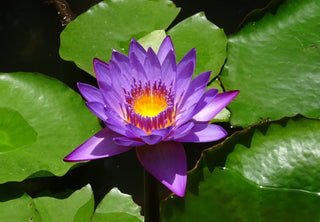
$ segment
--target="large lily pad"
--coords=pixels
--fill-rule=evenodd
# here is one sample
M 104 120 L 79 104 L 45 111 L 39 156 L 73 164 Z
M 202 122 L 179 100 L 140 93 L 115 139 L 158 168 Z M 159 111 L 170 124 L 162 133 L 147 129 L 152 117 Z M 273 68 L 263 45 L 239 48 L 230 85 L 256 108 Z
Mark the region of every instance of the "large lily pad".
M 96 57 L 105 61 L 110 61 L 112 49 L 116 49 L 120 52 L 127 54 L 129 44 L 132 38 L 139 39 L 153 31 L 158 30 L 165 30 L 177 15 L 179 11 L 171 1 L 165 0 L 150 1 L 146 0 L 106 0 L 94 6 L 71 22 L 67 26 L 61 34 L 60 56 L 66 60 L 75 62 L 77 66 L 86 71 L 94 76 L 92 60 Z
M 92 192 L 90 186 L 83 187 L 82 189 L 71 194 L 70 196 L 66 197 L 66 193 L 60 193 L 56 194 L 51 197 L 47 196 L 32 198 L 27 194 L 12 186 L 6 184 L 4 185 L 0 185 L 0 193 L 2 198 L 0 200 L 0 221 L 44 221 L 48 222 L 53 221 L 53 222 L 60 221 L 89 221 L 94 209 L 94 201 Z M 89 214 L 85 213 L 89 211 Z
M 319 184 L 320 176 L 319 170 L 320 162 L 320 136 L 320 121 L 297 117 L 293 119 L 285 119 L 271 124 L 265 123 L 237 133 L 229 138 L 226 142 L 217 148 L 221 150 L 234 148 L 233 152 L 229 155 L 224 168 L 217 168 L 211 173 L 212 166 L 218 166 L 218 162 L 212 162 L 213 156 L 217 154 L 217 150 L 213 149 L 204 152 L 204 158 L 201 162 L 203 166 L 192 172 L 189 178 L 192 181 L 197 174 L 202 176 L 203 180 L 200 184 L 198 193 L 188 191 L 184 199 L 174 197 L 165 202 L 162 206 L 162 215 L 163 221 L 194 221 L 195 219 L 205 221 L 228 221 L 320 221 L 320 188 Z M 250 142 L 237 140 L 239 135 Z M 188 185 L 190 190 L 190 180 Z M 244 144 L 250 148 L 245 147 Z
M 220 222 L 235 222 L 233 221 L 254 222 L 260 221 L 263 222 L 276 222 L 291 221 L 295 222 L 308 221 L 312 222 L 319 221 L 320 217 L 320 197 L 315 193 L 310 193 L 299 190 L 281 189 L 265 188 L 246 180 L 241 176 L 229 170 L 224 170 L 216 169 L 212 174 L 205 168 L 204 176 L 206 181 L 200 184 L 199 194 L 188 193 L 184 200 L 174 197 L 162 205 L 162 221 L 180 221 L 191 222 L 196 221 L 209 222 L 213 221 Z
M 164 31 L 170 24 L 179 12 L 172 2 L 165 0 L 154 1 L 142 0 L 125 0 L 123 1 L 104 1 L 93 7 L 70 23 L 61 34 L 60 56 L 64 59 L 73 61 L 82 69 L 94 76 L 92 61 L 94 57 L 107 61 L 111 58 L 112 49 L 115 49 L 127 55 L 128 48 L 131 38 L 135 38 L 141 42 L 144 46 L 154 46 L 156 52 L 164 36 Z M 171 36 L 175 47 L 178 61 L 192 48 L 197 47 L 197 62 L 195 76 L 205 71 L 212 71 L 212 78 L 218 74 L 226 58 L 226 48 L 227 40 L 224 31 L 208 21 L 203 13 L 199 13 L 178 24 L 169 30 L 167 34 Z
M 219 72 L 225 61 L 226 57 L 226 51 L 227 39 L 224 31 L 209 21 L 208 21 L 203 12 L 201 12 L 186 19 L 179 23 L 168 31 L 168 35 L 170 35 L 172 39 L 176 52 L 178 61 L 192 48 L 196 48 L 197 54 L 196 68 L 194 75 L 197 75 L 203 72 L 208 71 L 212 71 L 212 78 L 216 76 Z
M 63 157 L 65 156 L 101 128 L 95 116 L 88 111 L 81 97 L 71 89 L 57 80 L 39 74 L 27 73 L 12 73 L 10 74 L 0 74 L 0 166 L 0 184 L 9 181 L 20 181 L 33 174 L 39 171 L 48 171 L 56 175 L 63 175 L 73 164 L 63 162 Z
M 239 89 L 240 93 L 235 100 L 229 107 L 232 113 L 231 122 L 234 125 L 247 126 L 267 118 L 274 120 L 286 116 L 291 116 L 300 113 L 308 117 L 316 118 L 320 118 L 320 93 L 319 89 L 320 81 L 320 46 L 319 42 L 320 36 L 320 2 L 315 0 L 287 0 L 278 10 L 275 15 L 268 14 L 260 21 L 251 23 L 246 26 L 238 33 L 230 37 L 228 45 L 228 59 L 221 76 L 222 81 L 226 90 L 235 89 Z
M 130 222 L 139 222 L 143 221 L 143 217 L 140 214 L 140 207 L 133 202 L 132 197 L 126 194 L 121 193 L 117 188 L 113 188 L 104 198 L 98 205 L 94 215 L 92 221 L 97 222 L 102 221 L 119 222 L 123 221 Z

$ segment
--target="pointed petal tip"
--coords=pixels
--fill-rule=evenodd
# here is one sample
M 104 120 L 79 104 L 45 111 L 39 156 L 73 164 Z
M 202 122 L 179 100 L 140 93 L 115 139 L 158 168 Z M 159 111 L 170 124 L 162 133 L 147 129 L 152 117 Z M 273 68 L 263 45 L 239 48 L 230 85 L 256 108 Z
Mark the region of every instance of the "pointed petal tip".
M 94 65 L 98 63 L 100 64 L 104 64 L 104 65 L 108 66 L 108 63 L 105 62 L 97 58 L 95 58 L 94 57 L 93 62 Z
M 165 181 L 161 181 L 163 184 L 164 185 L 175 194 L 180 197 L 184 197 L 185 193 L 187 177 L 187 175 L 176 175 L 175 183 L 173 184 L 169 184 Z M 176 178 L 179 177 L 179 179 Z
M 114 143 L 113 138 L 120 135 L 116 133 L 107 128 L 104 128 L 91 137 L 68 155 L 64 159 L 64 161 L 69 162 L 78 162 L 99 159 L 120 154 L 127 151 L 133 147 L 122 146 Z
M 225 107 L 239 94 L 239 90 L 232 90 L 234 91 L 229 91 L 217 94 L 211 102 L 211 103 L 208 104 L 194 116 L 193 115 L 193 119 L 199 122 L 208 122 L 211 120 Z
M 75 155 L 73 150 L 72 152 L 68 154 L 68 155 L 63 158 L 63 161 L 66 162 L 80 162 L 89 161 L 90 159 L 85 158 L 81 157 L 83 158 L 79 158 L 79 156 Z
M 145 169 L 169 189 L 177 195 L 181 197 L 184 196 L 186 186 L 187 176 L 187 165 L 185 152 L 183 147 L 181 143 L 175 142 L 169 141 L 171 142 L 164 142 L 151 146 L 146 146 L 137 148 L 136 151 L 138 159 Z

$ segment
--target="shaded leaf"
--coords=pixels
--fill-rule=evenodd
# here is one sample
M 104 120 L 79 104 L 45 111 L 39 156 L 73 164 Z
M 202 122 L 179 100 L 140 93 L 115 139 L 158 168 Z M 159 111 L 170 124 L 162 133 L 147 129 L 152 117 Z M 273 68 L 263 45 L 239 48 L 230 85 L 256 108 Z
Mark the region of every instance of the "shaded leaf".
M 287 118 L 271 123 L 266 122 L 234 134 L 219 146 L 204 152 L 204 158 L 197 169 L 189 174 L 188 191 L 195 180 L 201 180 L 198 193 L 187 191 L 184 199 L 174 197 L 163 203 L 161 215 L 164 221 L 175 221 L 179 220 L 188 221 L 200 220 L 205 221 L 228 221 L 318 221 L 320 217 L 320 198 L 319 194 L 320 188 L 319 184 L 320 176 L 319 170 L 320 162 L 320 136 L 320 120 L 311 120 L 298 116 L 291 119 Z M 215 155 L 223 156 L 219 151 L 227 150 L 234 151 L 228 156 L 225 166 L 221 163 L 215 161 Z M 245 140 L 239 140 L 240 136 Z M 219 166 L 224 168 L 215 168 Z M 214 169 L 213 173 L 209 172 Z
M 117 188 L 113 188 L 104 198 L 99 204 L 97 208 L 93 217 L 93 222 L 104 221 L 112 221 L 116 222 L 121 221 L 135 222 L 143 221 L 143 217 L 140 214 L 140 207 L 134 203 L 132 199 L 129 195 L 121 193 Z
M 60 193 L 53 195 L 56 197 L 50 197 L 46 196 L 42 197 L 32 198 L 18 189 L 12 186 L 4 184 L 5 185 L 0 185 L 0 195 L 8 197 L 5 199 L 0 199 L 0 220 L 3 221 L 89 221 L 92 214 L 93 213 L 94 203 L 92 192 L 90 186 L 87 186 L 67 197 L 65 197 L 66 193 Z M 78 216 L 78 220 L 74 220 L 76 215 Z M 83 212 L 90 212 L 90 214 L 86 214 Z M 15 195 L 19 193 L 21 195 Z

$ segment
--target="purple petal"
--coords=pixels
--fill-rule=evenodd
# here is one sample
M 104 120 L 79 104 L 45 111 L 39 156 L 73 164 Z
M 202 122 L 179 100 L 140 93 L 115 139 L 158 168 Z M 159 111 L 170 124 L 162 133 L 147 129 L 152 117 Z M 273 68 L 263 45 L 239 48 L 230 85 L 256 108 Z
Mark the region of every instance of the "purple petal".
M 212 102 L 207 105 L 192 118 L 195 120 L 201 122 L 207 122 L 211 120 L 226 106 L 232 101 L 234 97 L 238 95 L 239 91 L 227 91 L 229 92 L 222 93 L 217 95 L 212 101 Z
M 189 131 L 191 132 L 181 138 L 175 139 L 175 141 L 180 142 L 209 142 L 216 141 L 223 138 L 228 135 L 227 134 L 227 133 L 221 126 L 212 124 L 197 124 Z
M 148 77 L 148 79 L 153 80 L 160 80 L 161 78 L 161 66 L 157 56 L 153 50 L 151 49 L 153 48 L 149 48 L 147 52 L 147 56 L 144 63 L 144 67 Z
M 108 118 L 107 121 L 105 121 L 106 126 L 113 131 L 121 135 L 128 137 L 128 130 L 126 126 L 127 123 L 116 113 L 110 110 L 107 110 L 106 113 Z M 135 136 L 131 135 L 130 138 L 136 138 Z
M 193 63 L 192 72 L 191 76 L 193 74 L 196 62 L 196 49 L 194 48 L 190 50 L 180 61 L 177 66 L 177 71 L 179 75 L 184 75 L 184 73 L 182 72 L 185 68 L 185 66 L 186 66 L 191 62 Z
M 64 158 L 64 161 L 71 162 L 85 161 L 113 156 L 127 151 L 131 149 L 133 147 L 122 146 L 118 145 L 113 142 L 113 138 L 119 136 L 119 135 L 107 128 L 104 128 L 89 139 L 77 148 Z
M 112 55 L 112 60 L 117 64 L 121 71 L 121 73 L 125 73 L 123 74 L 128 75 L 130 72 L 131 71 L 129 58 L 123 54 L 115 50 L 113 50 Z
M 172 131 L 172 132 L 169 136 L 167 140 L 166 138 L 166 141 L 173 140 L 183 137 L 188 134 L 189 134 L 190 130 L 194 127 L 194 122 L 189 122 L 185 124 L 179 127 L 178 127 Z
M 194 72 L 196 61 L 196 52 L 195 48 L 193 48 L 183 57 L 177 66 L 177 75 L 175 85 L 176 92 L 175 93 L 175 103 L 178 103 L 186 89 L 188 89 L 190 83 Z
M 183 197 L 185 192 L 187 177 L 187 168 L 186 157 L 184 149 L 182 144 L 170 141 L 171 142 L 163 142 L 152 146 L 148 146 L 138 147 L 136 150 L 138 158 L 141 163 L 148 172 L 149 172 L 169 189 L 174 192 L 177 196 Z
M 119 95 L 114 89 L 115 88 L 109 85 L 104 82 L 101 82 L 100 85 L 101 92 L 103 93 L 103 96 L 108 109 L 111 108 L 120 115 L 122 115 L 121 106 L 122 105 L 119 105 L 124 103 L 124 98 Z
M 183 97 L 181 102 L 178 107 L 178 109 L 186 110 L 195 103 L 198 103 L 199 101 L 202 97 L 204 93 L 208 82 L 210 77 L 210 73 L 212 72 L 208 71 L 210 72 L 205 72 L 197 76 L 191 83 Z
M 165 59 L 166 58 L 168 53 L 171 51 L 174 53 L 174 47 L 171 40 L 170 36 L 167 36 L 163 41 L 161 44 L 157 54 L 157 56 L 161 64 L 162 64 Z
M 190 61 L 186 66 L 185 64 L 184 69 L 181 70 L 180 73 L 177 71 L 177 76 L 175 82 L 175 88 L 176 90 L 175 95 L 175 99 L 174 104 L 178 103 L 181 99 L 183 95 L 188 88 L 191 82 L 192 77 L 194 70 L 194 65 L 193 61 Z
M 205 106 L 212 102 L 215 97 L 217 96 L 218 92 L 218 90 L 213 88 L 214 89 L 210 89 L 204 93 L 203 97 L 199 101 L 195 111 L 195 114 L 202 110 Z
M 197 105 L 197 103 L 193 104 L 193 105 L 188 107 L 188 109 L 184 109 L 183 112 L 181 112 L 177 113 L 175 120 L 175 124 L 178 128 L 179 127 L 187 122 L 189 122 L 193 117 L 195 113 L 195 109 Z
M 163 137 L 159 135 L 146 135 L 148 136 L 143 136 L 139 137 L 147 144 L 150 145 L 154 145 L 160 142 L 161 142 Z
M 83 83 L 77 83 L 78 88 L 82 96 L 89 102 L 98 102 L 103 103 L 103 99 L 100 90 L 95 87 L 91 85 Z
M 123 94 L 123 88 L 126 88 L 131 85 L 132 82 L 131 71 L 130 61 L 129 61 L 128 57 L 114 50 L 113 49 L 112 58 L 110 61 L 109 66 L 110 72 L 112 72 L 111 77 L 111 81 L 114 88 L 119 94 Z
M 108 117 L 106 115 L 105 108 L 103 104 L 98 102 L 86 102 L 86 104 L 89 110 L 96 116 L 100 119 L 104 121 L 106 121 Z
M 135 80 L 144 82 L 145 81 L 147 80 L 147 76 L 143 66 L 142 67 L 142 63 L 139 60 L 137 56 L 133 53 L 131 56 L 130 60 L 131 70 L 131 75 Z
M 111 82 L 109 69 L 109 65 L 106 63 L 96 58 L 94 58 L 93 62 L 94 70 L 98 83 L 101 82 L 106 82 L 110 84 Z
M 143 136 L 147 136 L 147 133 L 141 129 L 129 123 L 129 124 L 126 125 L 126 126 L 128 130 L 132 134 L 137 138 L 141 138 Z M 130 136 L 129 134 L 128 136 Z
M 129 49 L 128 56 L 131 61 L 131 59 L 133 54 L 137 56 L 138 59 L 141 64 L 144 64 L 145 59 L 146 55 L 146 52 L 144 48 L 134 39 L 132 39 L 130 44 Z
M 162 137 L 163 139 L 166 138 L 171 131 L 173 127 L 172 126 L 168 126 L 168 127 L 156 130 L 155 130 L 150 134 L 153 135 L 158 135 Z
M 135 139 L 130 138 L 126 137 L 116 137 L 113 139 L 116 144 L 123 146 L 129 146 L 133 147 L 146 145 L 144 144 L 146 143 L 137 140 Z
M 169 51 L 162 64 L 161 70 L 162 74 L 162 81 L 164 81 L 168 87 L 169 87 L 176 77 L 177 73 L 176 60 L 175 55 L 173 51 Z

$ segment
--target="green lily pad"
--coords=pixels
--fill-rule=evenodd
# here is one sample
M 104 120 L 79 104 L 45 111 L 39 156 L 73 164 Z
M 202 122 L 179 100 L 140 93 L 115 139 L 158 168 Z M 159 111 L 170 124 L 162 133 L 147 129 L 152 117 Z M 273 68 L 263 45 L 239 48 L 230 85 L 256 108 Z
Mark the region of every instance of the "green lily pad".
M 92 221 L 97 222 L 102 221 L 119 222 L 123 221 L 130 222 L 139 222 L 144 221 L 142 216 L 140 214 L 140 207 L 134 203 L 132 199 L 129 195 L 121 193 L 117 188 L 113 188 L 104 198 L 98 205 L 94 215 Z
M 289 120 L 285 127 L 278 124 L 271 124 L 265 136 L 261 132 L 256 131 L 253 136 L 250 149 L 241 144 L 237 144 L 234 150 L 228 157 L 225 167 L 234 170 L 251 181 L 262 186 L 275 187 L 283 187 L 295 189 L 301 189 L 312 192 L 320 192 L 320 128 L 320 121 L 316 120 L 302 119 L 298 121 Z
M 55 221 L 89 221 L 94 209 L 94 201 L 92 192 L 90 186 L 83 187 L 82 189 L 75 192 L 66 198 L 64 193 L 60 193 L 53 195 L 54 197 L 43 196 L 43 197 L 32 198 L 18 189 L 9 185 L 5 184 L 0 186 L 0 195 L 1 193 L 0 206 L 1 210 L 0 215 L 0 220 L 3 221 Z M 90 212 L 90 214 L 86 214 L 85 212 Z
M 164 30 L 156 30 L 137 40 L 144 48 L 146 51 L 150 46 L 155 52 L 159 52 L 158 51 L 162 42 L 166 36 L 166 34 Z
M 178 24 L 168 31 L 168 35 L 170 35 L 172 39 L 175 48 L 178 62 L 191 48 L 196 48 L 197 56 L 196 67 L 194 77 L 203 72 L 208 71 L 212 71 L 211 78 L 212 79 L 219 74 L 220 70 L 224 63 L 226 58 L 226 51 L 227 39 L 224 31 L 207 20 L 203 12 L 201 12 L 184 20 Z
M 25 73 L 13 73 L 9 74 L 0 74 L 0 115 L 0 183 L 11 181 L 20 181 L 33 174 L 40 171 L 47 171 L 57 175 L 64 175 L 73 164 L 63 162 L 63 158 L 70 152 L 91 136 L 101 128 L 96 118 L 86 107 L 81 97 L 71 89 L 57 80 L 39 74 Z
M 276 189 L 265 187 L 261 187 L 245 179 L 241 176 L 229 170 L 224 170 L 216 169 L 212 174 L 206 168 L 204 171 L 205 182 L 201 183 L 199 189 L 199 194 L 187 193 L 184 199 L 174 197 L 162 204 L 161 218 L 163 222 L 176 221 L 194 222 L 195 221 L 209 222 L 213 221 L 220 222 L 232 222 L 237 221 L 254 222 L 258 221 L 265 222 L 276 222 L 291 221 L 295 222 L 308 221 L 319 221 L 320 217 L 320 196 L 316 193 L 309 193 L 301 190 L 281 189 Z
M 177 15 L 179 11 L 171 1 L 165 0 L 152 1 L 144 0 L 125 0 L 121 1 L 111 0 L 107 0 L 97 4 L 68 24 L 61 34 L 60 55 L 63 59 L 70 61 L 74 61 L 78 67 L 86 71 L 94 76 L 93 66 L 92 62 L 95 57 L 105 61 L 110 61 L 112 49 L 115 49 L 122 53 L 127 54 L 129 45 L 132 38 L 139 39 L 155 30 L 165 30 Z
M 228 58 L 223 70 L 221 77 L 222 82 L 226 90 L 237 89 L 241 91 L 237 97 L 229 106 L 231 113 L 231 124 L 245 127 L 258 122 L 262 119 L 268 118 L 272 120 L 278 119 L 284 116 L 291 116 L 300 113 L 307 117 L 316 118 L 320 118 L 320 93 L 319 89 L 320 81 L 320 45 L 319 41 L 320 37 L 320 22 L 320 2 L 313 0 L 288 0 L 280 7 L 275 15 L 268 14 L 260 21 L 251 23 L 246 26 L 238 33 L 229 38 L 228 47 Z
M 320 221 L 320 175 L 319 170 L 320 158 L 320 120 L 306 119 L 298 116 L 292 119 L 287 118 L 273 123 L 266 122 L 236 133 L 229 138 L 222 144 L 204 152 L 204 158 L 198 168 L 189 175 L 188 189 L 189 191 L 192 180 L 202 178 L 199 188 L 198 193 L 187 191 L 184 199 L 174 197 L 163 203 L 161 215 L 164 221 L 195 221 L 195 219 L 205 221 L 228 221 Z M 228 157 L 224 166 L 220 163 L 214 162 L 214 156 L 219 155 L 219 151 L 235 149 Z M 224 168 L 216 168 L 210 173 L 212 168 L 219 165 Z M 245 139 L 239 141 L 239 137 Z

